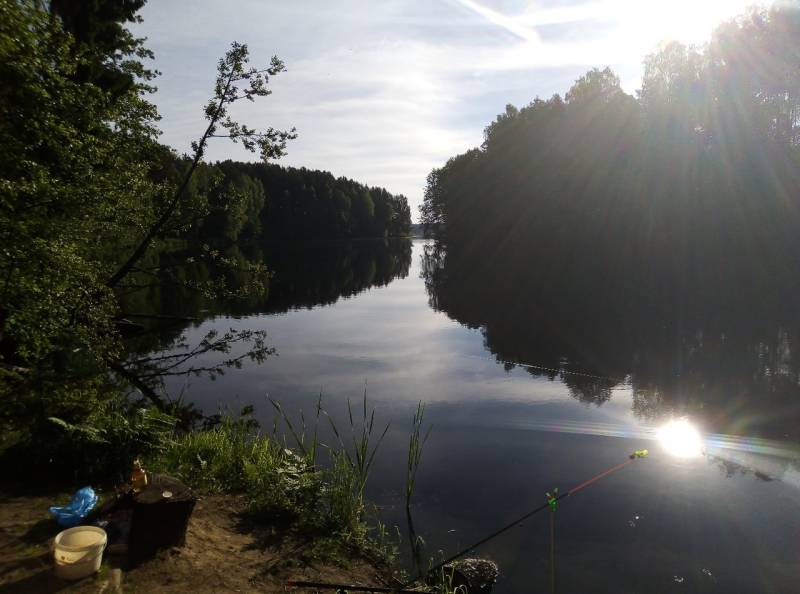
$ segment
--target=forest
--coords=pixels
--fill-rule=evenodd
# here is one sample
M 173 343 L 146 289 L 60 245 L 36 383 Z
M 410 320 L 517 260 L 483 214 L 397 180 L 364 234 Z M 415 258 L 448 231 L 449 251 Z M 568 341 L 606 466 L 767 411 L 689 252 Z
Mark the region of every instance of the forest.
M 800 51 L 800 11 L 780 6 L 755 10 L 720 26 L 703 48 L 667 43 L 645 59 L 642 84 L 635 97 L 624 92 L 617 77 L 609 68 L 589 70 L 566 93 L 519 108 L 510 106 L 485 128 L 483 145 L 453 158 L 429 174 L 421 214 L 427 233 L 437 240 L 425 253 L 424 273 L 431 305 L 465 324 L 482 330 L 488 348 L 507 366 L 532 361 L 548 369 L 530 369 L 531 374 L 555 377 L 561 368 L 589 373 L 564 377 L 579 400 L 601 404 L 610 398 L 613 386 L 632 380 L 637 411 L 688 409 L 707 407 L 703 414 L 730 415 L 738 394 L 757 394 L 776 411 L 788 409 L 797 396 L 797 370 L 786 367 L 785 351 L 800 329 L 795 297 L 800 289 Z M 794 434 L 786 418 L 775 415 L 773 435 Z
M 216 66 L 216 80 L 203 107 L 207 128 L 198 130 L 190 151 L 182 156 L 159 141 L 158 111 L 150 99 L 157 73 L 148 66 L 153 55 L 130 30 L 146 0 L 108 1 L 89 3 L 0 0 L 0 217 L 0 453 L 3 463 L 24 464 L 26 475 L 43 468 L 70 475 L 115 476 L 130 465 L 131 457 L 163 444 L 164 427 L 190 429 L 186 408 L 163 389 L 165 360 L 152 362 L 143 370 L 130 345 L 151 328 L 140 308 L 153 300 L 234 299 L 257 304 L 270 290 L 271 272 L 261 256 L 242 257 L 236 246 L 261 241 L 327 240 L 408 235 L 411 215 L 405 197 L 324 172 L 283 167 L 267 162 L 284 156 L 296 130 L 256 129 L 233 118 L 228 110 L 235 102 L 265 100 L 270 95 L 269 82 L 286 69 L 278 57 L 259 56 L 259 65 L 251 65 L 248 47 L 234 41 Z M 237 351 L 217 366 L 189 371 L 212 374 L 249 360 L 260 361 L 271 352 L 262 333 L 243 330 L 217 335 L 214 331 L 189 349 L 192 354 Z M 342 260 L 363 262 L 365 269 L 353 283 L 366 287 L 402 272 L 402 257 L 389 254 L 377 275 L 374 256 L 341 255 Z M 262 157 L 258 163 L 204 161 L 208 143 L 233 141 Z M 333 300 L 351 288 L 309 287 L 309 302 Z M 339 261 L 330 251 L 320 250 L 318 263 Z M 272 294 L 279 294 L 282 280 L 272 280 Z M 246 252 L 260 252 L 260 247 L 243 247 Z
M 769 10 L 755 10 L 718 28 L 707 46 L 689 47 L 671 41 L 645 59 L 642 84 L 635 97 L 624 92 L 616 75 L 609 68 L 589 70 L 562 96 L 535 100 L 521 109 L 510 106 L 485 128 L 483 145 L 453 158 L 429 174 L 421 214 L 428 231 L 444 243 L 451 270 L 488 272 L 479 289 L 535 280 L 531 295 L 546 301 L 612 295 L 620 307 L 644 301 L 656 306 L 669 306 L 676 295 L 690 289 L 699 299 L 712 300 L 741 291 L 753 291 L 774 280 L 773 267 L 795 272 L 799 261 L 800 175 L 800 12 L 779 5 Z
M 205 241 L 234 242 L 241 240 L 289 240 L 369 238 L 408 236 L 410 227 L 410 209 L 404 196 L 395 196 L 383 188 L 369 187 L 344 177 L 335 178 L 330 172 L 280 166 L 276 164 L 226 161 L 200 167 L 193 178 L 193 190 L 207 198 L 208 213 L 182 236 Z M 180 161 L 171 168 L 181 170 Z

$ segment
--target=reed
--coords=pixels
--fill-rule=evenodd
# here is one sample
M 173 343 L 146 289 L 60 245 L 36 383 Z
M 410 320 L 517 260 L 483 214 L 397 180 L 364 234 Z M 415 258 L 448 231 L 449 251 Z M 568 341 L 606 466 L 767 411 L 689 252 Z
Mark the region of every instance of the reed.
M 422 429 L 424 419 L 425 405 L 422 401 L 419 401 L 412 423 L 412 431 L 410 435 L 407 460 L 406 485 L 406 509 L 410 508 L 411 500 L 414 490 L 417 472 L 420 464 L 424 446 L 431 432 L 431 427 L 428 427 L 423 436 Z
M 332 450 L 332 457 L 335 464 L 339 463 L 341 468 L 348 467 L 353 479 L 353 494 L 355 502 L 363 509 L 364 494 L 376 454 L 391 424 L 387 423 L 377 439 L 373 444 L 375 428 L 375 410 L 368 411 L 367 400 L 367 393 L 365 388 L 362 401 L 362 415 L 360 422 L 356 422 L 353 415 L 353 407 L 351 402 L 348 398 L 347 404 L 350 434 L 347 445 L 343 435 L 326 411 L 322 411 L 328 419 L 331 428 L 339 444 L 338 450 Z
M 200 430 L 173 435 L 162 450 L 145 461 L 148 469 L 176 476 L 201 493 L 245 493 L 249 500 L 249 508 L 254 517 L 284 525 L 329 543 L 368 545 L 385 558 L 393 557 L 397 550 L 389 531 L 380 520 L 377 509 L 373 507 L 374 514 L 366 518 L 365 492 L 378 452 L 390 426 L 377 424 L 375 409 L 370 409 L 365 389 L 359 406 L 347 401 L 347 424 L 339 426 L 323 407 L 321 394 L 311 418 L 307 418 L 302 411 L 293 420 L 279 401 L 268 399 L 277 413 L 269 433 L 262 433 L 252 416 L 252 407 L 237 415 L 219 415 L 216 425 Z M 420 403 L 414 416 L 408 461 L 407 484 L 407 502 L 411 495 L 424 444 L 430 431 L 423 433 L 424 404 Z M 320 424 L 325 417 L 334 438 L 329 445 L 320 441 Z

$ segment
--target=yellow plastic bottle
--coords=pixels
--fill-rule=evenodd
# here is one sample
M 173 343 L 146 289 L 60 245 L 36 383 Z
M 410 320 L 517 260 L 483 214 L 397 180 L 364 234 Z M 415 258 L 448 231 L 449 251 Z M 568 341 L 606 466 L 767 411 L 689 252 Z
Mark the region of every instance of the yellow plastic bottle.
M 138 459 L 133 462 L 133 470 L 131 474 L 130 481 L 134 492 L 140 492 L 148 485 L 147 475 L 140 462 Z

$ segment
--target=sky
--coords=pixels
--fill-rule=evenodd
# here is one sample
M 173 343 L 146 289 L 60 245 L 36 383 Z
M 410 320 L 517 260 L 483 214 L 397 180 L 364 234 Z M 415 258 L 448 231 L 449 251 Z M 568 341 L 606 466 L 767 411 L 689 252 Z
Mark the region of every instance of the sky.
M 510 103 L 522 107 L 537 97 L 565 94 L 575 79 L 591 68 L 610 66 L 621 78 L 623 89 L 634 94 L 640 83 L 643 58 L 668 39 L 697 44 L 707 41 L 715 25 L 760 2 L 752 0 L 191 0 L 151 0 L 142 11 L 143 23 L 133 27 L 134 34 L 148 38 L 146 46 L 155 52 L 154 67 L 161 72 L 153 99 L 160 111 L 161 140 L 183 154 L 205 129 L 203 109 L 211 94 L 217 62 L 233 40 L 249 45 L 252 66 L 265 66 L 274 54 L 283 59 L 287 70 L 270 80 L 273 94 L 254 103 L 238 102 L 231 113 L 252 128 L 297 128 L 298 138 L 291 142 L 279 164 L 323 170 L 407 196 L 416 221 L 427 174 L 453 156 L 481 144 L 484 127 Z M 257 160 L 257 156 L 224 139 L 212 139 L 207 160 Z

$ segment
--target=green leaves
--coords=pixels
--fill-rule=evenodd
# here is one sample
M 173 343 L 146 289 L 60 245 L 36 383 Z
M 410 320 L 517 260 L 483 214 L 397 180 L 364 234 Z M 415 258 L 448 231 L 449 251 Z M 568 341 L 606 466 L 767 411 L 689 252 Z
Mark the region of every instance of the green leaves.
M 110 259 L 97 245 L 119 241 L 129 234 L 129 219 L 118 214 L 132 212 L 152 188 L 141 154 L 152 141 L 154 109 L 133 91 L 115 101 L 107 90 L 79 78 L 78 71 L 95 59 L 89 46 L 77 46 L 58 24 L 33 3 L 2 0 L 0 7 L 0 70 L 4 83 L 0 93 L 0 244 L 10 247 L 0 253 L 0 301 L 6 313 L 2 329 L 2 363 L 36 367 L 41 375 L 54 365 L 54 358 L 80 347 L 84 355 L 99 360 L 117 350 L 111 318 L 115 309 L 113 296 L 97 285 Z
M 234 120 L 228 114 L 228 108 L 232 103 L 244 99 L 253 102 L 255 98 L 268 96 L 272 92 L 267 88 L 268 78 L 285 70 L 284 64 L 277 56 L 273 56 L 269 67 L 262 70 L 246 67 L 249 61 L 249 53 L 247 45 L 233 42 L 230 49 L 219 63 L 217 78 L 214 87 L 214 96 L 205 107 L 206 119 L 210 122 L 206 135 L 198 142 L 192 145 L 196 154 L 203 154 L 208 137 L 226 137 L 237 143 L 241 142 L 245 149 L 251 152 L 259 151 L 263 160 L 278 158 L 284 155 L 287 142 L 297 137 L 295 127 L 288 131 L 278 130 L 270 127 L 260 132 Z M 228 134 L 216 134 L 218 124 L 225 129 Z M 236 83 L 247 82 L 244 87 Z

